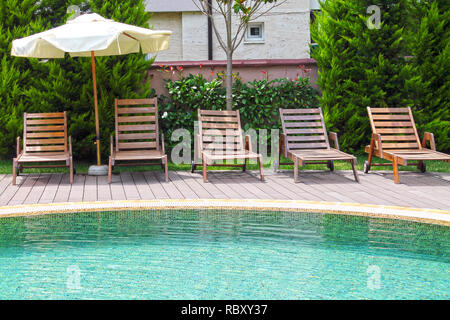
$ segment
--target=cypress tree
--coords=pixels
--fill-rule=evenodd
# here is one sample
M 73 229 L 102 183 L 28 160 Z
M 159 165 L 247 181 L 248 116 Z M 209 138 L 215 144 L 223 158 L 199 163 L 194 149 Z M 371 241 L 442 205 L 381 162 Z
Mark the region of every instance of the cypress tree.
M 22 135 L 23 112 L 47 112 L 68 111 L 68 128 L 73 140 L 74 156 L 79 159 L 95 159 L 95 130 L 91 62 L 89 58 L 72 58 L 68 55 L 63 59 L 54 59 L 44 60 L 12 57 L 10 54 L 12 39 L 23 37 L 64 24 L 68 18 L 67 9 L 70 5 L 79 5 L 81 13 L 94 12 L 113 20 L 148 28 L 149 15 L 146 11 L 144 0 L 112 0 L 108 1 L 92 0 L 87 1 L 79 0 L 24 0 L 0 0 L 0 60 L 2 67 L 0 74 L 0 158 L 10 157 L 14 154 L 16 137 Z M 114 98 L 141 98 L 150 96 L 149 83 L 146 79 L 146 72 L 154 60 L 146 60 L 142 53 L 120 56 L 96 58 L 98 96 L 103 160 L 109 152 L 109 136 L 114 130 Z
M 447 152 L 450 151 L 450 37 L 450 3 L 446 0 L 438 0 L 436 1 L 414 1 L 414 16 L 417 28 L 414 28 L 411 33 L 410 43 L 413 57 L 412 61 L 415 73 L 420 78 L 415 96 L 415 115 L 420 133 L 427 131 L 434 133 L 438 150 Z
M 23 88 L 27 87 L 30 78 L 36 76 L 31 67 L 30 61 L 16 58 L 10 56 L 11 44 L 13 39 L 22 37 L 32 33 L 43 31 L 44 26 L 37 13 L 38 7 L 36 0 L 0 0 L 0 61 L 1 65 L 0 76 L 0 157 L 10 156 L 15 148 L 15 137 L 21 132 L 23 113 L 27 105 L 25 99 Z
M 373 4 L 373 0 L 323 0 L 321 4 L 321 12 L 317 17 L 316 21 L 311 27 L 312 38 L 319 45 L 312 53 L 312 57 L 317 61 L 319 69 L 319 78 L 318 83 L 322 91 L 322 96 L 320 100 L 326 120 L 330 127 L 340 133 L 340 141 L 343 148 L 351 152 L 360 152 L 365 144 L 369 143 L 371 132 L 366 107 L 404 107 L 413 105 L 411 93 L 417 80 L 412 74 L 412 68 L 405 58 L 407 47 L 404 36 L 407 23 L 409 0 L 379 0 L 375 3 L 380 8 L 381 22 L 378 28 L 369 28 L 367 22 L 370 15 L 366 10 Z

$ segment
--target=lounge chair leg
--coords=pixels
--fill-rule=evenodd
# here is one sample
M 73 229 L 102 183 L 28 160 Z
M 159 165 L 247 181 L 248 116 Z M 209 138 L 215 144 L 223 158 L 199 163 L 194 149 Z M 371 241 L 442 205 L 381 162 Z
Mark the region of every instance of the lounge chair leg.
M 355 159 L 351 161 L 352 167 L 352 168 L 354 175 L 355 181 L 359 183 L 360 181 L 359 182 L 359 178 L 356 168 L 357 160 Z
M 393 161 L 393 168 L 394 180 L 395 184 L 399 184 L 400 183 L 399 178 L 398 163 L 398 159 L 395 155 Z
M 109 159 L 108 172 L 108 184 L 110 184 L 112 179 L 112 160 L 110 155 Z
M 203 156 L 202 160 L 203 168 L 203 179 L 204 183 L 207 183 L 208 182 L 207 177 L 207 164 L 205 159 Z
M 12 185 L 16 185 L 16 180 L 17 174 L 16 169 L 17 171 L 17 162 L 15 158 L 13 160 L 13 172 Z
M 258 161 L 260 174 L 261 181 L 264 181 L 263 166 L 261 157 L 258 157 Z
M 298 181 L 298 159 L 296 156 L 294 163 L 294 182 L 297 183 Z
M 164 163 L 165 177 L 165 181 L 168 182 L 168 166 L 167 155 L 165 155 L 164 159 Z
M 327 166 L 330 170 L 332 173 L 334 170 L 334 161 L 330 160 L 329 162 L 328 160 Z
M 372 163 L 373 153 L 371 152 L 370 151 L 368 157 L 368 161 L 369 169 Z
M 244 162 L 242 167 L 242 171 L 245 172 L 246 171 L 247 159 L 246 157 L 244 160 Z
M 73 159 L 71 156 L 69 162 L 69 167 L 70 173 L 69 180 L 70 184 L 73 184 L 74 174 L 73 163 Z
M 418 163 L 417 168 L 423 173 L 427 172 L 426 171 L 426 168 L 425 161 L 418 161 Z

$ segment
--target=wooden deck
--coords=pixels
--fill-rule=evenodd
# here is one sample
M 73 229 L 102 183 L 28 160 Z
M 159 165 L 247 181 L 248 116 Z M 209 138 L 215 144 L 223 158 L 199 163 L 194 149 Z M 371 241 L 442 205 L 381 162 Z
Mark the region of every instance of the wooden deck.
M 401 184 L 395 186 L 392 172 L 372 172 L 368 174 L 360 173 L 361 184 L 354 182 L 352 171 L 340 171 L 332 173 L 325 171 L 308 171 L 299 173 L 299 183 L 294 183 L 292 170 L 275 173 L 265 169 L 266 181 L 261 183 L 257 172 L 225 171 L 211 171 L 208 176 L 210 183 L 203 183 L 201 173 L 197 172 L 193 174 L 187 171 L 169 171 L 169 182 L 164 182 L 164 172 L 125 172 L 113 175 L 112 184 L 108 185 L 106 176 L 98 177 L 83 175 L 75 175 L 73 186 L 69 184 L 69 174 L 37 174 L 18 176 L 16 186 L 11 185 L 12 175 L 0 175 L 0 206 L 45 203 L 118 200 L 165 199 L 243 199 L 284 199 L 359 203 L 450 210 L 450 174 L 436 173 L 401 172 Z

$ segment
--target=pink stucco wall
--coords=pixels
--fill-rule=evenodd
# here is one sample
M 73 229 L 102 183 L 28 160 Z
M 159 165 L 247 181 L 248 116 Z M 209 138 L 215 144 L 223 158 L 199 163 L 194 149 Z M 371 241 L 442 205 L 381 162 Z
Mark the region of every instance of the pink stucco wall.
M 265 59 L 261 60 L 237 60 L 233 61 L 233 73 L 238 73 L 244 82 L 267 78 L 270 80 L 278 78 L 288 78 L 293 79 L 300 76 L 310 78 L 313 87 L 318 88 L 316 83 L 318 75 L 316 62 L 312 59 L 292 59 L 288 60 L 274 59 Z M 178 79 L 183 74 L 203 74 L 207 80 L 215 77 L 217 72 L 226 72 L 226 61 L 172 61 L 170 62 L 156 62 L 148 72 L 148 77 L 151 82 L 151 87 L 155 89 L 157 95 L 163 94 L 167 96 L 168 92 L 164 85 L 164 79 Z

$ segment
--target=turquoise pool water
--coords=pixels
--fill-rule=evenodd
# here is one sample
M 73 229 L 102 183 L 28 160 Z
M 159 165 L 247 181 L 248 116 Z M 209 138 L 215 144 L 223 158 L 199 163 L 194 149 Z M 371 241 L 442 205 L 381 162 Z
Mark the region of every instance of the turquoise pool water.
M 183 210 L 179 211 L 122 212 L 66 214 L 0 219 L 0 299 L 417 299 L 449 299 L 450 240 L 448 227 L 385 219 L 305 213 L 273 212 L 269 213 Z

